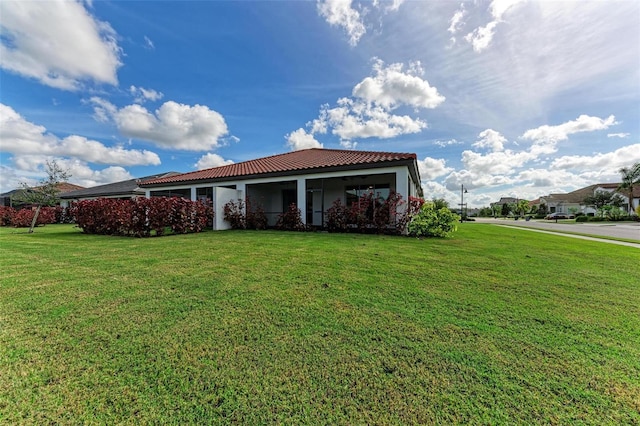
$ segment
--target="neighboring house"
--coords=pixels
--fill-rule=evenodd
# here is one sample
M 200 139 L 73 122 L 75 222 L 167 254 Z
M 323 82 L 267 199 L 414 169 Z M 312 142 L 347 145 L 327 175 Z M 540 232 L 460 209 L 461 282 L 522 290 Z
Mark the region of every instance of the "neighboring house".
M 302 221 L 308 225 L 322 227 L 325 222 L 325 213 L 335 200 L 340 199 L 343 204 L 349 205 L 364 193 L 371 192 L 377 197 L 386 198 L 394 190 L 406 200 L 411 196 L 423 197 L 416 154 L 326 149 L 312 148 L 203 170 L 145 181 L 139 185 L 146 191 L 147 197 L 164 196 L 179 196 L 193 200 L 212 199 L 215 211 L 214 229 L 228 229 L 229 225 L 224 219 L 224 206 L 228 201 L 248 198 L 255 204 L 261 205 L 267 214 L 269 226 L 275 225 L 278 215 L 286 211 L 292 202 L 301 210 Z
M 133 179 L 82 189 L 61 194 L 62 205 L 66 207 L 72 202 L 99 198 L 105 198 L 128 199 L 145 196 L 145 191 L 139 187 L 140 182 L 147 180 L 170 176 L 180 174 L 176 172 L 168 172 L 144 177 L 137 179 Z
M 548 207 L 550 213 L 558 212 L 559 213 L 576 213 L 580 212 L 588 215 L 596 213 L 595 207 L 584 204 L 585 198 L 592 196 L 598 191 L 604 191 L 616 193 L 623 199 L 625 204 L 621 207 L 626 211 L 628 207 L 628 193 L 618 191 L 619 183 L 603 183 L 591 185 L 565 194 L 551 194 L 546 196 L 540 197 L 540 202 L 545 203 Z M 633 198 L 633 204 L 634 210 L 640 203 L 640 187 L 634 187 Z
M 518 200 L 517 198 L 511 197 L 501 197 L 499 201 L 498 202 L 490 203 L 491 208 L 495 211 L 497 206 L 498 215 L 499 214 L 500 214 L 503 205 L 507 204 L 509 205 L 516 204 Z
M 25 204 L 13 198 L 18 193 L 22 191 L 22 189 L 17 189 L 1 194 L 0 195 L 0 205 L 4 206 L 9 207 L 21 208 L 26 206 Z M 60 196 L 72 191 L 84 189 L 84 187 L 66 182 L 62 182 L 57 184 L 57 188 Z

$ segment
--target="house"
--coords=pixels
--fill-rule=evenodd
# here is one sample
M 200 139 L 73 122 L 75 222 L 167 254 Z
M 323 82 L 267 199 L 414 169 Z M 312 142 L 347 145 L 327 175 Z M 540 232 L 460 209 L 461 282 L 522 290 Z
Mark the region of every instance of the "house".
M 7 207 L 11 207 L 20 208 L 25 206 L 25 204 L 17 200 L 14 200 L 14 196 L 24 189 L 16 189 L 14 190 L 0 194 L 0 205 Z M 72 191 L 84 189 L 84 187 L 66 182 L 61 182 L 56 185 L 59 192 L 60 197 L 65 194 Z
M 406 200 L 411 196 L 423 196 L 416 154 L 311 148 L 188 173 L 148 180 L 140 184 L 148 197 L 165 196 L 178 196 L 194 200 L 212 200 L 215 211 L 214 229 L 228 229 L 229 225 L 224 219 L 224 206 L 228 201 L 248 198 L 264 208 L 270 226 L 274 226 L 279 215 L 288 209 L 290 204 L 295 203 L 301 211 L 302 221 L 309 226 L 323 227 L 325 223 L 325 213 L 335 200 L 340 199 L 343 204 L 349 205 L 368 191 L 377 197 L 387 198 L 391 191 L 395 191 Z
M 76 201 L 100 198 L 105 198 L 128 199 L 145 196 L 145 191 L 139 187 L 140 182 L 147 180 L 170 176 L 180 174 L 176 172 L 169 172 L 167 173 L 157 174 L 137 179 L 132 179 L 88 188 L 84 188 L 69 192 L 60 195 L 62 205 L 66 207 L 71 203 Z
M 618 190 L 620 183 L 601 183 L 592 185 L 564 194 L 551 194 L 540 197 L 540 202 L 546 204 L 550 213 L 583 213 L 588 215 L 592 215 L 596 213 L 595 207 L 584 204 L 585 198 L 592 196 L 599 191 L 613 192 L 619 195 L 624 201 L 623 209 L 627 212 L 628 206 L 629 194 Z M 633 194 L 633 204 L 634 210 L 640 203 L 640 186 L 635 186 Z

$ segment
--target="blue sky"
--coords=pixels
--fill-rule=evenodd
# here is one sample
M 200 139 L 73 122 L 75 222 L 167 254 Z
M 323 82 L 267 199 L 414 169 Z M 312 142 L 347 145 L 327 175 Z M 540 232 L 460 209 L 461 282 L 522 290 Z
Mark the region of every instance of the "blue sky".
M 39 2 L 3 0 L 0 4 L 0 193 L 43 178 L 45 161 L 54 159 L 72 174 L 71 182 L 91 186 L 169 171 L 185 172 L 311 147 L 338 148 L 417 153 L 425 196 L 448 199 L 455 206 L 464 183 L 469 206 L 485 206 L 505 195 L 531 199 L 551 193 L 569 191 L 595 183 L 619 181 L 618 169 L 640 161 L 640 1 L 400 1 L 200 1 L 196 2 L 148 1 Z

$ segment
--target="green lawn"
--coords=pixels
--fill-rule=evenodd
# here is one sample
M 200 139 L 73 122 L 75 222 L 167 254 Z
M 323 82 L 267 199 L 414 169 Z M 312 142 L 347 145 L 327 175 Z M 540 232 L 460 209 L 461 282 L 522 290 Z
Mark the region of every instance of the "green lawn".
M 640 424 L 640 249 L 479 224 L 463 223 L 452 240 L 342 234 L 229 231 L 146 239 L 87 236 L 68 225 L 49 225 L 30 235 L 23 230 L 0 228 L 0 424 L 228 423 L 249 424 L 413 424 L 417 423 L 546 424 Z

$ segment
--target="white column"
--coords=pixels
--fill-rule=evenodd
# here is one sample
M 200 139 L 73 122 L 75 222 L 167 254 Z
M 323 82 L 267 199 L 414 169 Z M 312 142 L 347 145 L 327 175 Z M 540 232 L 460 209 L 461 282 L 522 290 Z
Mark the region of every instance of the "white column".
M 191 187 L 190 189 L 191 193 L 190 197 L 191 201 L 197 201 L 197 191 L 195 187 Z
M 403 200 L 407 200 L 411 194 L 409 186 L 409 174 L 407 168 L 399 168 L 396 172 L 396 192 L 402 196 Z
M 297 206 L 300 210 L 302 222 L 306 225 L 306 179 L 302 177 L 303 178 L 297 178 Z

